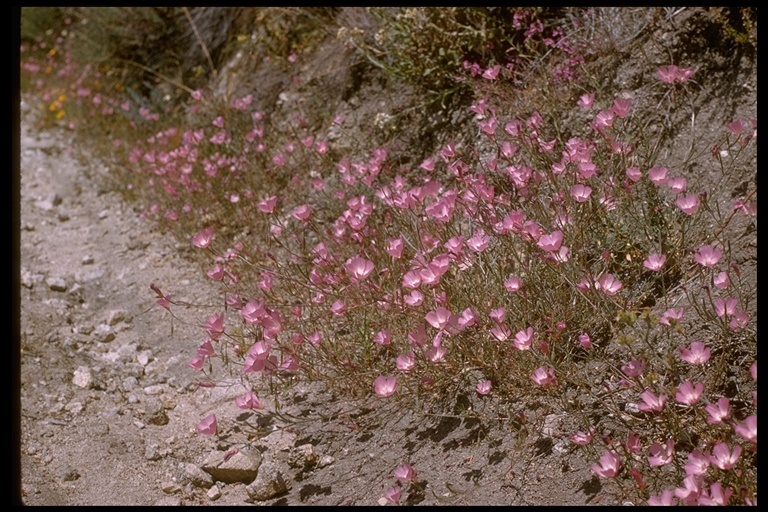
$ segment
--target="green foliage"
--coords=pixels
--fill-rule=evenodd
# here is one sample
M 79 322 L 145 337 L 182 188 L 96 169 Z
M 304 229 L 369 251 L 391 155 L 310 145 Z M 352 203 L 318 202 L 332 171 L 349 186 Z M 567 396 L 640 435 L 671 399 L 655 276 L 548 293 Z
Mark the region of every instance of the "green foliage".
M 21 10 L 21 30 L 20 35 L 22 41 L 33 42 L 44 37 L 47 33 L 51 33 L 59 30 L 63 23 L 64 16 L 63 9 L 58 7 L 23 7 Z

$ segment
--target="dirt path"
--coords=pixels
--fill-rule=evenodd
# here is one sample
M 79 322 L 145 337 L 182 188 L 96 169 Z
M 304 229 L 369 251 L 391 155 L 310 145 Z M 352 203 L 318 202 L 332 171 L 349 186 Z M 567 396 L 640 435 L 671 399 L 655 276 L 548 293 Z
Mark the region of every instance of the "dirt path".
M 179 501 L 162 490 L 164 482 L 171 483 L 179 462 L 188 461 L 197 449 L 203 454 L 205 442 L 194 431 L 194 426 L 211 404 L 200 403 L 193 377 L 186 364 L 199 336 L 192 317 L 172 323 L 153 303 L 149 283 L 196 292 L 197 296 L 176 298 L 201 303 L 213 294 L 197 270 L 178 256 L 178 251 L 140 219 L 113 193 L 103 193 L 85 176 L 84 166 L 71 155 L 74 142 L 61 133 L 34 133 L 22 111 L 21 148 L 21 427 L 22 497 L 28 505 L 137 505 Z

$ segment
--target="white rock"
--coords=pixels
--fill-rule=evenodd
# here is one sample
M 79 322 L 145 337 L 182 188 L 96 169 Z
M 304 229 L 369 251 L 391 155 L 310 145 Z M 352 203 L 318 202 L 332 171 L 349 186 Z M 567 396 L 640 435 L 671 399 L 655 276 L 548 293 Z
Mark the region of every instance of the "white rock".
M 75 385 L 84 389 L 88 389 L 92 385 L 93 379 L 91 374 L 90 369 L 84 366 L 80 366 L 75 370 L 74 375 L 72 382 Z

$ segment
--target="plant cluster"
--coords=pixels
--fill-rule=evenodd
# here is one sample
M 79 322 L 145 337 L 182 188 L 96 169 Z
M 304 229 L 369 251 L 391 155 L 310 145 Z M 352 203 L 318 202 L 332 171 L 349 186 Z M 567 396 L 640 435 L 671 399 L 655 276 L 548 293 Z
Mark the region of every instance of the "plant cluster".
M 148 204 L 144 215 L 168 226 L 208 258 L 206 275 L 222 288 L 221 304 L 200 314 L 201 335 L 187 364 L 201 375 L 201 387 L 239 383 L 249 390 L 234 402 L 239 409 L 261 409 L 265 382 L 279 411 L 281 386 L 301 378 L 321 381 L 352 396 L 418 409 L 451 407 L 451 397 L 470 394 L 481 400 L 498 399 L 497 415 L 511 417 L 520 396 L 546 398 L 551 408 L 576 417 L 581 428 L 570 437 L 594 463 L 594 474 L 615 483 L 618 493 L 654 504 L 720 504 L 756 501 L 756 324 L 753 312 L 757 285 L 740 267 L 728 232 L 756 215 L 756 189 L 750 186 L 727 206 L 705 190 L 701 177 L 684 172 L 693 162 L 724 176 L 750 176 L 757 120 L 736 119 L 681 159 L 664 158 L 660 148 L 676 144 L 669 130 L 649 131 L 641 115 L 657 105 L 684 113 L 695 76 L 693 69 L 670 64 L 653 69 L 645 95 L 633 98 L 603 91 L 582 93 L 572 105 L 587 122 L 567 131 L 557 109 L 513 110 L 516 85 L 493 52 L 509 53 L 515 38 L 490 22 L 492 13 L 476 9 L 416 9 L 378 12 L 386 21 L 379 43 L 387 48 L 388 68 L 420 79 L 442 73 L 445 81 L 462 65 L 476 98 L 471 106 L 476 136 L 467 143 L 448 143 L 415 166 L 395 166 L 386 147 L 359 148 L 336 156 L 327 141 L 301 119 L 277 121 L 256 108 L 251 94 L 224 103 L 205 90 L 192 91 L 183 122 L 142 106 L 113 90 L 96 93 L 98 74 L 76 74 L 39 40 L 21 65 L 51 113 L 74 91 L 81 110 L 126 123 L 125 138 L 115 139 L 116 153 L 130 169 L 125 186 Z M 525 29 L 544 37 L 543 11 L 503 9 Z M 173 284 L 151 285 L 158 306 L 174 313 Z M 415 485 L 415 468 L 406 463 L 394 472 L 399 482 Z M 219 427 L 214 413 L 197 425 L 200 434 L 215 435 Z M 385 499 L 398 503 L 403 488 L 396 484 L 386 490 Z M 50 88 L 53 73 L 69 86 Z M 343 118 L 330 120 L 344 133 Z M 468 63 L 471 52 L 484 66 Z M 450 35 L 464 29 L 466 38 Z

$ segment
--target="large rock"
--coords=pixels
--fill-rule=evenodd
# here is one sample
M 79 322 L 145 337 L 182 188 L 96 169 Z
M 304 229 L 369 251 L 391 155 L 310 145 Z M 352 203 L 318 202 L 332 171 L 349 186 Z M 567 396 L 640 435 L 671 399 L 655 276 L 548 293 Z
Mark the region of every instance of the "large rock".
M 250 498 L 256 501 L 265 501 L 285 493 L 291 489 L 291 484 L 290 480 L 283 471 L 278 463 L 270 460 L 265 460 L 261 465 L 255 480 L 245 488 Z
M 201 467 L 204 471 L 208 473 L 217 481 L 228 483 L 240 482 L 248 484 L 252 482 L 257 476 L 262 459 L 260 453 L 256 450 L 245 449 L 241 450 L 231 450 L 227 452 L 215 450 L 207 456 Z

